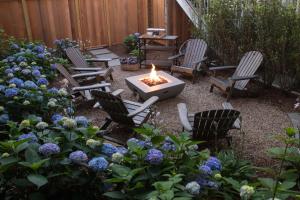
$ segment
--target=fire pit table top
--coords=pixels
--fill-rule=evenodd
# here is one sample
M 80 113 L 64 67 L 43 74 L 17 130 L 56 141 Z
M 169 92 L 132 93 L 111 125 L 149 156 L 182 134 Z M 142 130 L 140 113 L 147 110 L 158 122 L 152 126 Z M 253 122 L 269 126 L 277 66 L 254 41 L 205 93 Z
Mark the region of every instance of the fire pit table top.
M 125 79 L 126 83 L 131 90 L 135 93 L 138 94 L 141 99 L 146 100 L 153 96 L 158 96 L 160 101 L 161 100 L 166 99 L 178 95 L 184 88 L 185 84 L 186 83 L 178 79 L 163 71 L 157 71 L 157 76 L 158 76 L 166 80 L 168 82 L 166 82 L 152 86 L 147 85 L 147 84 L 142 81 L 150 76 L 150 73 L 134 76 L 129 77 Z

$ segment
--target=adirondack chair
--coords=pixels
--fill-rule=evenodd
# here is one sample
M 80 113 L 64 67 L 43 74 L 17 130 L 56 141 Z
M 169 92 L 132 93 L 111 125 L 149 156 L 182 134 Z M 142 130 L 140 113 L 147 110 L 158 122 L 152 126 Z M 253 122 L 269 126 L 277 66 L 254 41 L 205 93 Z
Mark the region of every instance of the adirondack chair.
M 171 74 L 176 73 L 180 73 L 185 75 L 192 76 L 193 80 L 193 84 L 195 82 L 195 78 L 199 75 L 199 72 L 204 71 L 200 64 L 203 64 L 206 59 L 204 56 L 207 48 L 207 44 L 204 40 L 198 39 L 190 39 L 188 40 L 182 44 L 179 50 L 179 54 L 168 58 L 169 60 L 173 60 L 174 62 L 172 67 L 171 68 Z M 182 57 L 183 57 L 183 62 L 180 64 L 177 60 Z
M 103 59 L 95 58 L 85 59 L 81 52 L 79 48 L 71 47 L 70 47 L 65 50 L 68 57 L 71 61 L 75 67 L 72 68 L 72 70 L 77 71 L 100 71 L 105 69 L 102 67 L 92 67 L 88 64 L 91 63 L 100 63 L 98 62 L 104 63 L 106 68 L 109 68 L 108 62 L 112 60 L 111 58 Z M 113 79 L 112 74 L 109 74 L 109 75 L 112 81 Z
M 239 118 L 240 112 L 235 110 L 229 109 L 211 110 L 200 112 L 194 114 L 188 113 L 187 107 L 185 103 L 180 103 L 176 106 L 178 107 L 179 115 L 180 120 L 183 127 L 183 131 L 191 132 L 192 138 L 201 141 L 205 141 L 209 144 L 214 141 L 215 148 L 219 139 L 225 138 L 230 146 L 231 142 L 231 138 L 227 134 L 229 130 L 233 129 L 233 125 L 238 118 Z
M 101 130 L 106 130 L 109 125 L 110 125 L 112 121 L 117 123 L 126 127 L 138 127 L 147 121 L 150 116 L 151 112 L 150 111 L 150 107 L 159 99 L 156 95 L 152 97 L 143 103 L 143 104 L 126 100 L 123 100 L 119 97 L 113 94 L 100 91 L 92 91 L 92 94 L 95 98 L 100 104 L 103 110 L 108 113 L 110 117 L 106 119 L 104 125 L 102 125 Z
M 99 83 L 94 82 L 94 84 L 90 81 L 83 83 L 79 82 L 74 78 L 89 77 L 91 73 L 80 74 L 78 74 L 82 76 L 75 75 L 75 77 L 70 74 L 62 65 L 57 65 L 57 70 L 67 79 L 68 83 L 68 87 L 71 92 L 72 95 L 74 95 L 74 98 L 78 97 L 78 96 L 86 100 L 87 101 L 89 101 L 93 99 L 91 94 L 90 91 L 93 90 L 99 89 L 103 90 L 107 92 L 110 92 L 110 83 L 107 83 L 101 78 L 97 81 L 97 79 L 94 80 Z M 100 72 L 93 72 L 95 73 L 91 75 L 94 76 L 95 74 Z M 86 85 L 85 83 L 90 84 L 91 84 L 91 85 Z
M 247 91 L 246 86 L 250 80 L 257 78 L 258 76 L 254 74 L 263 61 L 263 56 L 260 52 L 256 51 L 250 51 L 245 54 L 242 58 L 238 66 L 230 66 L 212 67 L 208 70 L 214 71 L 230 69 L 236 69 L 233 75 L 229 78 L 225 79 L 221 77 L 211 77 L 210 79 L 211 85 L 210 92 L 213 92 L 214 87 L 218 88 L 226 94 L 227 94 L 227 101 L 229 101 L 231 96 L 234 91 L 234 90 L 241 91 Z

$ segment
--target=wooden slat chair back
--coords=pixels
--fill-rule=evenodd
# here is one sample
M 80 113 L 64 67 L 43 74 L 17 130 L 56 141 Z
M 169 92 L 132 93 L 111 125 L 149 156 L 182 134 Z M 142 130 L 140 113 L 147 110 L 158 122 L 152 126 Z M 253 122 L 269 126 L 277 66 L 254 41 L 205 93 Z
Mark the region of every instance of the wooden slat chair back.
M 201 60 L 203 59 L 207 48 L 207 44 L 204 40 L 200 39 L 191 39 L 185 42 L 187 42 L 184 52 L 185 50 L 185 55 L 183 61 L 182 66 L 191 68 L 195 67 L 193 63 L 199 60 Z M 180 52 L 184 51 L 181 48 Z
M 95 97 L 100 104 L 103 110 L 109 114 L 111 118 L 111 120 L 120 124 L 122 124 L 130 126 L 134 126 L 135 124 L 132 118 L 131 118 L 127 116 L 129 113 L 121 98 L 117 96 L 115 96 L 109 93 L 98 91 L 92 91 L 93 96 Z
M 240 113 L 239 111 L 228 109 L 223 109 L 219 110 L 212 110 L 196 113 L 194 117 L 193 134 L 193 138 L 199 140 L 204 141 L 208 141 L 220 138 L 225 138 L 227 133 L 232 127 L 237 118 L 239 117 Z
M 233 76 L 242 76 L 240 77 L 247 76 L 252 76 L 256 72 L 258 68 L 261 64 L 263 60 L 263 56 L 260 52 L 256 51 L 249 51 L 251 52 L 247 52 L 242 58 Z M 245 80 L 238 81 L 236 82 L 234 87 L 237 89 L 242 90 L 245 88 L 249 81 L 249 79 Z
M 79 48 L 71 47 L 70 47 L 65 50 L 68 57 L 75 66 L 76 67 L 89 67 L 89 66 L 81 52 Z

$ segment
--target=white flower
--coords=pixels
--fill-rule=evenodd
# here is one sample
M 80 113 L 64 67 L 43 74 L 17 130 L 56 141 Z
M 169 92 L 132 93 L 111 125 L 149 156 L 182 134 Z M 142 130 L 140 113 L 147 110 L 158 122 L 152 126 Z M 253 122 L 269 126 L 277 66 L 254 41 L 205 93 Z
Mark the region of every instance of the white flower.
M 13 73 L 9 73 L 7 76 L 10 78 L 14 77 L 14 74 Z
M 31 62 L 31 66 L 32 64 L 33 66 L 38 64 L 35 62 Z
M 61 88 L 58 92 L 59 95 L 62 96 L 67 96 L 68 94 L 67 90 L 65 88 Z
M 42 89 L 46 89 L 47 87 L 47 86 L 43 84 L 44 85 L 40 85 L 41 90 Z
M 4 158 L 11 156 L 10 155 L 10 154 L 6 152 L 2 154 L 1 157 Z
M 20 64 L 19 65 L 23 67 L 27 66 L 27 63 L 25 62 L 20 62 Z
M 112 162 L 119 163 L 121 163 L 123 161 L 124 157 L 124 155 L 118 152 L 116 154 L 115 152 L 112 156 Z
M 197 195 L 200 193 L 200 188 L 201 188 L 199 184 L 196 182 L 195 181 L 188 183 L 185 187 L 185 188 L 190 194 Z
M 51 98 L 50 97 L 49 102 L 51 101 L 57 103 L 57 99 L 53 98 Z
M 30 104 L 30 101 L 26 100 L 23 102 L 23 106 L 24 104 L 25 106 Z
M 77 122 L 73 119 L 65 117 L 61 120 L 63 121 L 63 126 L 66 128 L 73 129 L 71 128 L 76 128 L 77 126 Z
M 15 88 L 16 86 L 16 84 L 9 84 L 10 89 L 11 88 Z
M 56 103 L 53 101 L 49 101 L 47 105 L 49 107 L 56 107 Z
M 93 139 L 89 139 L 86 141 L 86 145 L 90 147 L 90 148 L 94 148 L 101 145 L 101 142 Z
M 36 128 L 38 129 L 42 129 L 40 130 L 47 128 L 48 126 L 49 125 L 45 122 L 38 122 L 40 123 L 36 124 Z
M 24 120 L 19 124 L 23 127 L 29 127 L 30 125 L 30 121 L 28 120 Z
M 255 192 L 253 187 L 247 185 L 243 185 L 240 189 L 240 196 L 243 197 L 247 199 L 251 197 L 251 195 Z
M 198 150 L 198 145 L 195 144 L 188 147 L 188 149 L 192 151 L 194 151 Z
M 4 107 L 2 106 L 0 106 L 0 112 L 4 111 Z

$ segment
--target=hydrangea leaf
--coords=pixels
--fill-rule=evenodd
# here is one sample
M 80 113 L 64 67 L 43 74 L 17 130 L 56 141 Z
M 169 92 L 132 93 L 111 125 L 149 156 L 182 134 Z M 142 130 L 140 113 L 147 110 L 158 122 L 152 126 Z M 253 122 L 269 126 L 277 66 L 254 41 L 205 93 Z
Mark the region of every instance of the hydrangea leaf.
M 126 195 L 121 192 L 117 191 L 113 192 L 107 192 L 102 195 L 109 197 L 113 199 L 126 199 Z
M 25 154 L 25 158 L 26 162 L 32 163 L 36 162 L 40 160 L 40 158 L 38 154 L 34 149 L 30 148 L 28 148 L 27 150 L 26 148 Z
M 155 136 L 151 138 L 151 142 L 155 145 L 157 145 L 163 142 L 165 138 L 164 136 Z
M 131 169 L 127 167 L 115 164 L 111 166 L 111 169 L 113 172 L 114 173 L 121 177 L 125 177 L 128 176 L 131 171 Z
M 38 174 L 29 174 L 27 177 L 28 180 L 34 184 L 39 188 L 48 183 L 48 181 L 46 177 Z

